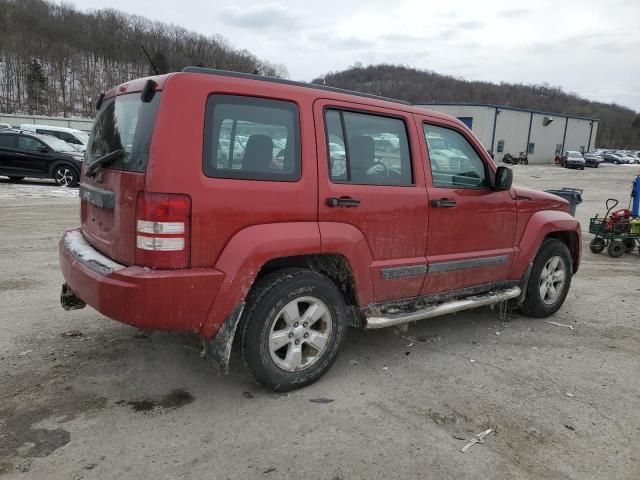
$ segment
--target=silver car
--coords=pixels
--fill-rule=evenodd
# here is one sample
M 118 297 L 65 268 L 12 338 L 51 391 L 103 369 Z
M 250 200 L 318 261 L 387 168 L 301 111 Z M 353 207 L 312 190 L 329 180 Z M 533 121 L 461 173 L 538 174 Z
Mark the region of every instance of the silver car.
M 562 159 L 562 166 L 566 168 L 576 168 L 584 170 L 586 163 L 582 153 L 578 151 L 566 151 Z

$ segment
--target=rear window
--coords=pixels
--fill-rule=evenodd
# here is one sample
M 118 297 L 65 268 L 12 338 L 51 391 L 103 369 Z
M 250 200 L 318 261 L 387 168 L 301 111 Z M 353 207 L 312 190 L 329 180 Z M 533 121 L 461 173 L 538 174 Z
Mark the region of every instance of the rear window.
M 95 160 L 116 150 L 123 150 L 124 155 L 115 161 L 109 164 L 107 168 L 136 172 L 142 172 L 146 171 L 153 127 L 161 93 L 156 92 L 150 102 L 143 102 L 139 92 L 115 97 L 105 101 L 102 106 L 94 123 L 85 157 L 85 161 L 90 164 Z
M 210 177 L 254 180 L 295 181 L 299 180 L 301 171 L 299 121 L 298 107 L 294 103 L 283 101 L 249 97 L 226 95 L 211 95 L 207 102 L 205 129 L 204 173 Z

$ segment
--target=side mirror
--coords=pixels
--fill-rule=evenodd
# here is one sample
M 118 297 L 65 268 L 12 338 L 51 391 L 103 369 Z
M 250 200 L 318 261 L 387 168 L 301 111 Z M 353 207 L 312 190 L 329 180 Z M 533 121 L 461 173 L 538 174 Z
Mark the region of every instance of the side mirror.
M 38 150 L 39 152 L 44 153 L 49 153 L 49 149 L 46 147 L 40 147 Z
M 500 165 L 497 169 L 496 173 L 494 191 L 505 191 L 510 189 L 512 185 L 513 177 L 513 171 L 509 168 Z

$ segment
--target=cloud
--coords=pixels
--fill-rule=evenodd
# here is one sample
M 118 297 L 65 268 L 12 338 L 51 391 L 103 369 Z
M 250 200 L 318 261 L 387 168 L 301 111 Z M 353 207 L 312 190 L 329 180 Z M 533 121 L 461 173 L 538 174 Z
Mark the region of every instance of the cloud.
M 312 41 L 325 47 L 348 50 L 373 48 L 376 43 L 375 41 L 355 36 L 344 36 L 336 35 L 335 32 L 329 31 L 313 32 L 308 38 Z
M 453 27 L 459 29 L 471 30 L 475 30 L 480 29 L 484 27 L 484 23 L 479 21 L 471 20 L 472 21 L 467 21 L 459 22 Z
M 508 18 L 511 19 L 513 18 L 525 16 L 531 13 L 532 12 L 528 9 L 521 8 L 517 8 L 515 9 L 511 9 L 500 11 L 497 14 L 498 17 Z
M 280 3 L 276 2 L 260 5 L 252 5 L 244 8 L 237 5 L 232 5 L 221 10 L 218 16 L 220 20 L 229 24 L 242 28 L 263 30 L 274 28 L 285 28 L 290 29 L 298 23 L 296 15 L 289 9 Z

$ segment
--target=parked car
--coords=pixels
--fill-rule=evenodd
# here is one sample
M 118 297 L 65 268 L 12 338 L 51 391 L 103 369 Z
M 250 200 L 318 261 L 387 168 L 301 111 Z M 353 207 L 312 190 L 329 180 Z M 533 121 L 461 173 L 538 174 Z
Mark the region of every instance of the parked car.
M 60 127 L 44 125 L 25 124 L 21 124 L 20 129 L 22 130 L 56 137 L 76 147 L 76 150 L 84 152 L 86 150 L 86 146 L 88 142 L 88 135 L 84 132 L 80 130 L 64 127 Z
M 10 129 L 12 128 L 10 124 L 4 123 L 0 123 L 0 130 Z
M 599 164 L 603 162 L 603 158 L 599 155 L 592 153 L 584 153 L 583 157 L 585 161 L 585 165 L 588 167 L 598 168 Z
M 639 157 L 633 152 L 623 152 L 625 153 L 621 153 L 621 156 L 626 160 L 628 164 L 636 164 L 640 163 L 640 157 Z
M 0 175 L 8 176 L 12 181 L 19 181 L 27 177 L 32 178 L 52 178 L 58 186 L 76 187 L 79 181 L 83 158 L 83 154 L 67 143 L 55 137 L 6 129 L 8 130 L 0 130 Z
M 617 165 L 629 163 L 629 160 L 625 157 L 617 153 L 605 153 L 603 156 L 603 161 L 606 163 L 612 163 Z
M 616 153 L 624 160 L 624 163 L 628 164 L 632 164 L 637 163 L 635 157 L 628 152 L 624 151 L 620 151 Z
M 345 340 L 347 326 L 370 329 L 393 326 L 479 306 L 507 302 L 533 317 L 549 317 L 562 307 L 581 256 L 581 229 L 566 200 L 551 194 L 512 185 L 512 172 L 507 166 L 496 167 L 476 136 L 459 120 L 398 101 L 319 86 L 250 75 L 191 67 L 177 73 L 130 81 L 104 94 L 87 149 L 80 190 L 81 227 L 64 233 L 59 246 L 60 266 L 65 279 L 60 302 L 68 310 L 90 305 L 110 318 L 144 329 L 197 332 L 203 339 L 210 362 L 226 370 L 235 337 L 245 365 L 262 386 L 284 392 L 314 382 L 330 368 Z M 248 140 L 236 166 L 219 162 L 220 149 L 232 149 L 234 133 L 240 125 Z M 283 162 L 273 163 L 274 139 L 287 144 Z M 345 156 L 344 172 L 331 166 L 330 156 Z M 387 135 L 394 150 L 374 142 Z M 229 142 L 219 141 L 228 132 Z
M 568 168 L 576 168 L 584 170 L 586 163 L 585 159 L 582 153 L 578 151 L 566 151 L 562 158 L 561 166 Z

